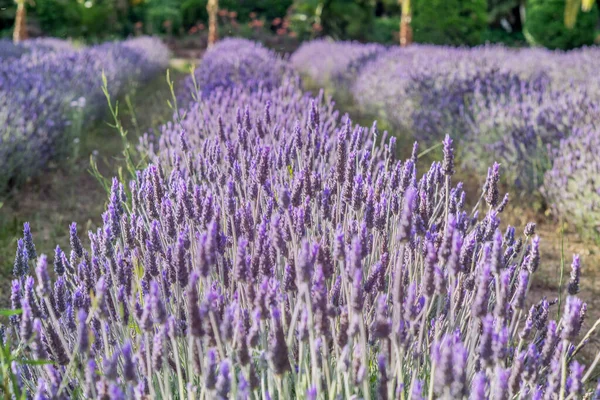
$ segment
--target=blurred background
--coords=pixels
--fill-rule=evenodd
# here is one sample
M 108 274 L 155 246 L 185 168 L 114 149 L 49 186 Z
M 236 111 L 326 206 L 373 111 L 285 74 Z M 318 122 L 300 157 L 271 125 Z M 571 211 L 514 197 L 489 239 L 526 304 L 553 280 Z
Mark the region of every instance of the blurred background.
M 340 40 L 354 40 L 387 44 L 398 43 L 400 39 L 401 16 L 404 12 L 408 39 L 418 43 L 461 46 L 473 46 L 488 43 L 497 43 L 518 47 L 535 45 L 564 50 L 598 43 L 600 38 L 598 7 L 587 0 L 583 0 L 585 12 L 581 12 L 582 0 L 324 0 L 37 0 L 0 0 L 0 36 L 9 37 L 13 34 L 17 11 L 26 18 L 18 19 L 29 37 L 48 36 L 74 39 L 87 44 L 145 34 L 160 35 L 179 56 L 194 56 L 193 51 L 205 47 L 208 39 L 209 3 L 217 3 L 215 10 L 219 37 L 235 36 L 258 40 L 284 51 L 293 51 L 302 41 L 325 36 Z

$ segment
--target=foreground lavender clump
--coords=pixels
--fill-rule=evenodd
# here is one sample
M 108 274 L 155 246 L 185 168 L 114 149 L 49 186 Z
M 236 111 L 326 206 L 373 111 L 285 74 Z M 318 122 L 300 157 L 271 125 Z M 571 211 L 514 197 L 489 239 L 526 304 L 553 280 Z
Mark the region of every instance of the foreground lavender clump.
M 554 156 L 552 169 L 546 172 L 543 189 L 544 193 L 556 215 L 560 217 L 580 230 L 583 235 L 596 240 L 600 240 L 600 161 L 598 157 L 598 149 L 600 149 L 600 131 L 598 127 L 588 126 L 577 130 L 568 138 L 562 141 Z
M 194 78 L 188 76 L 178 99 L 183 104 L 187 104 L 200 97 L 205 97 L 219 88 L 229 88 L 237 86 L 242 86 L 249 90 L 255 90 L 261 87 L 269 89 L 279 86 L 284 79 L 292 75 L 292 71 L 288 64 L 281 59 L 275 52 L 269 50 L 259 43 L 244 39 L 236 38 L 227 38 L 217 43 L 206 52 L 199 66 L 194 72 Z
M 118 43 L 108 43 L 76 51 L 67 49 L 67 45 L 59 41 L 43 40 L 33 41 L 30 52 L 18 58 L 0 58 L 0 193 L 39 171 L 51 159 L 60 155 L 72 143 L 78 124 L 73 121 L 85 121 L 98 115 L 106 101 L 102 92 L 101 73 L 106 75 L 111 95 L 118 95 L 136 83 L 152 78 L 168 65 L 169 50 L 157 39 L 149 38 L 138 38 Z M 53 45 L 56 51 L 47 51 Z
M 51 260 L 44 256 L 32 261 L 29 228 L 17 249 L 12 297 L 13 307 L 24 311 L 12 320 L 24 357 L 53 360 L 55 365 L 21 367 L 22 390 L 48 397 L 153 398 L 350 398 L 354 395 L 365 398 L 530 398 L 581 397 L 588 386 L 583 380 L 586 369 L 575 360 L 585 342 L 578 342 L 587 307 L 576 296 L 567 297 L 561 319 L 554 321 L 556 301 L 544 299 L 528 308 L 527 296 L 532 276 L 540 264 L 539 241 L 530 227 L 523 238 L 511 227 L 501 233 L 499 215 L 506 204 L 498 190 L 498 167 L 494 167 L 475 212 L 466 212 L 463 186 L 452 182 L 454 163 L 453 142 L 447 137 L 443 162 L 436 162 L 419 179 L 415 157 L 402 161 L 396 159 L 395 139 L 339 118 L 326 99 L 305 97 L 290 85 L 273 93 L 260 90 L 253 95 L 222 91 L 194 106 L 181 123 L 164 127 L 162 140 L 151 148 L 152 164 L 127 185 L 114 180 L 103 227 L 88 233 L 92 245 L 83 247 L 76 224 L 71 226 L 71 250 L 57 248 L 53 262 L 56 278 L 50 279 Z M 150 149 L 149 137 L 140 146 Z
M 385 52 L 385 46 L 377 44 L 365 44 L 357 42 L 338 42 L 326 39 L 320 39 L 303 43 L 293 54 L 290 59 L 291 65 L 304 76 L 320 87 L 329 86 L 334 90 L 338 91 L 346 86 L 350 87 L 351 82 L 355 79 L 363 65 L 379 56 Z

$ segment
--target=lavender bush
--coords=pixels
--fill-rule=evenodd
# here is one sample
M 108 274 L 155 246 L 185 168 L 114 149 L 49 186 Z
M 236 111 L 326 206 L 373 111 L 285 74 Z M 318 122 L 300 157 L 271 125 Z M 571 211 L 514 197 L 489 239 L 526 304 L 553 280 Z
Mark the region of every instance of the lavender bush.
M 393 49 L 365 66 L 362 70 L 353 88 L 355 100 L 363 111 L 383 117 L 395 127 L 401 130 L 411 132 L 419 139 L 428 141 L 439 140 L 447 133 L 455 134 L 462 131 L 464 127 L 462 111 L 474 93 L 478 89 L 491 94 L 508 92 L 516 76 L 505 69 L 501 69 L 495 59 L 500 57 L 486 49 L 466 49 L 424 45 Z
M 536 79 L 524 80 L 516 79 L 511 89 L 505 93 L 482 93 L 482 89 L 477 89 L 463 113 L 466 123 L 464 131 L 463 163 L 480 171 L 488 161 L 499 160 L 506 166 L 507 180 L 518 189 L 531 191 L 539 189 L 543 181 L 544 172 L 551 166 L 550 153 L 562 139 L 570 135 L 573 130 L 586 126 L 600 117 L 600 109 L 596 100 L 589 96 L 588 91 L 574 87 L 562 91 L 552 90 L 553 85 L 546 74 L 542 74 Z
M 575 129 L 586 125 L 598 118 L 598 103 L 600 91 L 594 73 L 600 65 L 597 49 L 591 48 L 568 53 L 531 49 L 515 51 L 500 47 L 485 47 L 470 49 L 461 49 L 427 46 L 415 46 L 408 49 L 394 49 L 367 65 L 361 72 L 353 89 L 355 99 L 362 111 L 385 118 L 398 130 L 429 142 L 437 140 L 448 133 L 461 141 L 461 164 L 482 174 L 493 161 L 501 161 L 507 173 L 504 178 L 519 191 L 536 191 L 542 183 L 544 172 L 550 167 L 549 152 Z
M 599 126 L 589 126 L 577 129 L 571 136 L 563 140 L 555 152 L 552 169 L 546 172 L 543 189 L 544 194 L 550 203 L 556 215 L 578 228 L 583 235 L 596 240 L 600 240 L 600 163 L 597 152 L 600 147 L 600 133 Z
M 0 59 L 0 192 L 36 173 L 68 146 L 74 135 L 71 122 L 75 115 L 83 114 L 82 120 L 95 118 L 104 103 L 101 78 L 102 72 L 106 75 L 112 95 L 118 95 L 134 84 L 151 78 L 164 69 L 168 62 L 168 49 L 156 39 L 138 38 L 119 43 L 108 43 L 76 51 L 60 50 L 50 52 L 37 49 L 18 58 Z
M 532 224 L 520 236 L 512 226 L 500 232 L 500 216 L 509 198 L 499 193 L 500 166 L 493 165 L 473 212 L 465 210 L 466 192 L 452 179 L 455 170 L 453 144 L 448 136 L 443 142 L 444 158 L 420 175 L 416 168 L 416 145 L 409 160 L 396 160 L 395 138 L 353 124 L 347 117 L 340 119 L 328 99 L 303 95 L 292 80 L 273 91 L 220 90 L 197 102 L 182 119 L 164 127 L 159 142 L 144 137 L 140 145 L 154 162 L 127 184 L 114 180 L 102 228 L 89 233 L 90 247 L 84 247 L 76 224 L 70 226 L 70 249 L 57 248 L 53 259 L 37 254 L 28 224 L 16 252 L 11 301 L 23 314 L 12 317 L 11 339 L 19 344 L 19 355 L 28 359 L 54 361 L 47 365 L 15 365 L 15 392 L 54 398 L 349 398 L 356 396 L 366 398 L 577 398 L 593 394 L 588 372 L 577 357 L 591 334 L 581 335 L 587 307 L 576 297 L 580 266 L 575 257 L 568 297 L 556 321 L 556 301 L 544 299 L 530 306 L 529 287 L 540 262 L 539 239 Z
M 326 86 L 335 91 L 339 91 L 349 87 L 358 74 L 363 65 L 384 53 L 386 49 L 383 45 L 375 44 L 364 44 L 357 42 L 338 42 L 326 39 L 320 39 L 303 43 L 293 54 L 290 59 L 291 64 L 303 77 L 307 78 L 315 85 L 322 87 Z
M 205 97 L 217 89 L 238 86 L 242 86 L 250 90 L 255 90 L 262 86 L 269 89 L 279 86 L 285 77 L 293 74 L 291 68 L 276 53 L 253 41 L 237 38 L 227 38 L 217 43 L 205 53 L 199 66 L 194 72 L 193 77 L 188 77 L 184 83 L 183 87 L 179 94 L 179 102 L 185 105 L 200 97 Z

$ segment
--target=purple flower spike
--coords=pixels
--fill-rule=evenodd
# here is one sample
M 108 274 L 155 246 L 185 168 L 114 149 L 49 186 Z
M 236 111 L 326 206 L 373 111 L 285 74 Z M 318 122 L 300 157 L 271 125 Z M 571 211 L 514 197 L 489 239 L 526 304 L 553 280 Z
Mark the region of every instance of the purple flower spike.
M 572 268 L 571 272 L 570 279 L 568 286 L 568 291 L 569 295 L 576 295 L 579 291 L 579 283 L 581 271 L 581 268 L 579 255 L 573 255 L 573 261 L 571 267 Z
M 272 318 L 271 319 L 273 326 L 270 339 L 271 343 L 269 351 L 269 360 L 275 374 L 279 375 L 283 374 L 291 369 L 288 357 L 288 351 L 285 337 L 281 323 L 281 318 L 279 310 L 274 307 L 271 311 Z
M 37 264 L 36 269 L 37 281 L 38 279 L 37 294 L 41 297 L 49 296 L 52 291 L 52 286 L 50 278 L 48 271 L 48 266 L 47 257 L 42 254 L 39 258 Z
M 35 260 L 37 257 L 37 255 L 30 228 L 30 226 L 29 222 L 25 222 L 24 225 L 24 238 L 25 246 L 29 260 Z
M 408 240 L 411 234 L 413 213 L 415 206 L 417 195 L 417 191 L 414 187 L 409 187 L 405 193 L 404 207 L 402 211 L 398 229 L 398 240 Z
M 23 239 L 19 239 L 17 242 L 17 247 L 13 269 L 13 273 L 15 277 L 22 277 L 26 275 L 29 271 L 28 258 L 28 254 Z
M 582 321 L 582 312 L 584 312 L 584 304 L 578 297 L 569 296 L 566 301 L 564 314 L 562 320 L 562 337 L 564 340 L 573 341 L 577 338 L 581 329 Z
M 87 319 L 88 315 L 84 309 L 79 309 L 77 313 L 77 318 L 78 322 L 77 327 L 77 347 L 79 352 L 84 355 L 88 353 L 90 343 L 89 340 L 89 336 L 88 323 Z
M 449 176 L 454 175 L 454 156 L 453 141 L 448 134 L 446 135 L 443 144 L 443 152 L 444 156 L 442 164 L 442 171 L 444 175 Z

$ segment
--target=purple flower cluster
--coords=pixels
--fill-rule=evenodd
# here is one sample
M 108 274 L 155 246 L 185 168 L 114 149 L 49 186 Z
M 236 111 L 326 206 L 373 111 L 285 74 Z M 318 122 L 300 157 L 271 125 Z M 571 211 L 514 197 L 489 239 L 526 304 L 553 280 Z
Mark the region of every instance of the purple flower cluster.
M 500 216 L 506 204 L 498 190 L 499 165 L 490 168 L 480 207 L 468 212 L 462 183 L 454 183 L 454 144 L 448 136 L 443 142 L 444 158 L 422 173 L 417 172 L 417 145 L 408 160 L 396 159 L 395 138 L 339 117 L 329 99 L 303 94 L 294 79 L 270 91 L 264 88 L 220 90 L 196 102 L 181 120 L 165 125 L 159 142 L 145 136 L 139 147 L 153 162 L 126 185 L 114 178 L 102 228 L 88 232 L 90 246 L 83 246 L 76 224 L 70 226 L 70 250 L 57 248 L 53 262 L 44 255 L 37 256 L 29 225 L 17 245 L 11 301 L 23 314 L 13 316 L 12 340 L 25 358 L 54 361 L 54 365 L 14 365 L 22 383 L 17 389 L 46 398 L 98 397 L 103 398 L 292 398 L 490 398 L 576 398 L 584 395 L 584 367 L 574 360 L 587 306 L 573 295 L 567 298 L 561 320 L 552 320 L 557 302 L 544 299 L 529 308 L 527 298 L 531 280 L 540 263 L 539 240 L 530 224 L 521 237 L 512 226 L 500 231 Z M 574 264 L 569 293 L 576 293 L 579 276 L 578 258 Z
M 262 87 L 269 89 L 279 86 L 283 80 L 293 74 L 290 66 L 275 53 L 256 42 L 238 38 L 227 38 L 217 43 L 205 53 L 198 67 L 194 72 L 193 77 L 187 78 L 178 97 L 179 102 L 185 105 L 201 97 L 205 97 L 217 89 L 225 89 L 236 86 L 241 86 L 250 90 L 255 90 Z
M 138 38 L 119 43 L 108 43 L 79 50 L 67 50 L 48 40 L 33 42 L 32 51 L 17 58 L 0 59 L 0 192 L 36 173 L 68 146 L 75 133 L 70 121 L 77 115 L 83 115 L 82 119 L 94 118 L 104 103 L 101 76 L 104 71 L 112 95 L 117 95 L 127 89 L 130 85 L 153 77 L 168 65 L 168 50 L 158 39 Z M 57 51 L 47 51 L 52 45 Z
M 303 43 L 293 54 L 290 59 L 291 64 L 303 77 L 319 87 L 332 86 L 332 90 L 339 90 L 351 84 L 358 74 L 362 66 L 385 52 L 385 46 L 378 44 L 365 44 L 357 42 L 339 42 L 326 39 L 319 39 Z
M 598 157 L 598 149 L 600 149 L 600 125 L 594 126 L 590 126 L 578 129 L 569 137 L 561 141 L 560 145 L 553 154 L 553 168 L 546 172 L 544 181 L 543 192 L 557 216 L 561 217 L 579 229 L 583 235 L 596 240 L 600 239 L 600 161 Z

